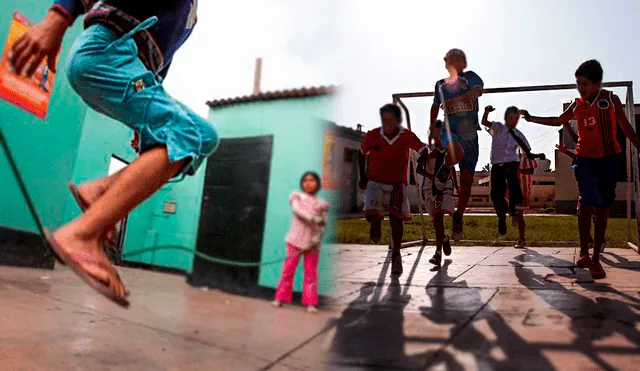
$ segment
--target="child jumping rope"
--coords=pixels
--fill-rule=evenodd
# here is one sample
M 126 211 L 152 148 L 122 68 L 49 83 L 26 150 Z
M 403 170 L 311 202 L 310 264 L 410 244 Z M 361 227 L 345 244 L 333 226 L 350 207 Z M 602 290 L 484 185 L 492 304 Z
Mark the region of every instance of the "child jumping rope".
M 575 76 L 580 97 L 575 100 L 561 116 L 547 118 L 531 116 L 526 110 L 520 112 L 527 121 L 550 126 L 562 126 L 567 124 L 575 117 L 578 124 L 578 138 L 573 168 L 580 192 L 578 221 L 579 227 L 581 251 L 576 266 L 580 268 L 588 268 L 594 280 L 605 278 L 606 274 L 600 262 L 600 254 L 606 231 L 610 207 L 615 199 L 615 193 L 622 161 L 624 160 L 621 147 L 617 140 L 617 123 L 625 135 L 636 148 L 640 148 L 640 140 L 634 130 L 625 114 L 619 97 L 609 91 L 602 88 L 603 70 L 599 62 L 595 60 L 589 60 L 580 65 L 576 71 Z M 592 216 L 595 212 L 595 224 L 593 248 L 593 256 L 589 257 L 589 240 Z
M 67 75 L 70 85 L 91 108 L 127 125 L 140 135 L 140 156 L 124 169 L 110 176 L 82 184 L 76 189 L 81 208 L 87 208 L 82 215 L 57 230 L 52 234 L 45 230 L 45 236 L 59 261 L 69 266 L 74 273 L 99 292 L 122 306 L 128 306 L 128 292 L 113 265 L 109 262 L 103 247 L 107 233 L 134 208 L 157 191 L 171 178 L 183 174 L 193 175 L 205 159 L 215 151 L 219 142 L 217 133 L 209 122 L 167 94 L 162 84 L 175 53 L 189 37 L 196 23 L 197 0 L 179 0 L 168 2 L 118 2 L 118 7 L 109 3 L 86 0 L 56 0 L 43 21 L 32 28 L 16 41 L 12 48 L 9 64 L 17 75 L 31 76 L 43 59 L 47 57 L 49 68 L 55 72 L 55 60 L 65 33 L 77 18 L 85 13 L 84 30 L 77 40 L 68 58 Z
M 302 304 L 306 306 L 309 312 L 316 312 L 318 301 L 318 282 L 317 271 L 319 260 L 319 252 L 324 228 L 327 223 L 329 204 L 316 196 L 321 186 L 320 177 L 314 172 L 306 172 L 301 179 L 300 184 L 302 192 L 294 191 L 289 199 L 293 214 L 290 230 L 286 238 L 287 248 L 287 257 L 284 263 L 282 276 L 276 290 L 276 296 L 273 306 L 280 307 L 284 303 L 290 303 L 292 300 L 294 276 L 300 259 L 300 255 L 304 255 L 304 277 L 302 297 Z

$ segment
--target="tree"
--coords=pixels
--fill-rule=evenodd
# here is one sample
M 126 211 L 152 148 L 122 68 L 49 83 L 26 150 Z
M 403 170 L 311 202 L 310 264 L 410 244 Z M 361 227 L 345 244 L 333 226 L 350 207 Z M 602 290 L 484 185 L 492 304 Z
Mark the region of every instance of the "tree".
M 491 171 L 491 165 L 492 164 L 488 163 L 480 170 L 484 171 L 489 172 Z

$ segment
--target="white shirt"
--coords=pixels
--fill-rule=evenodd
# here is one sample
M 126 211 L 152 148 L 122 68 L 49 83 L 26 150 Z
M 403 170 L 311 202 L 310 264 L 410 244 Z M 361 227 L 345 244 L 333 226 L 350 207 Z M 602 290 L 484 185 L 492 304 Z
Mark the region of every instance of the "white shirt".
M 517 151 L 519 146 L 514 137 L 509 133 L 509 129 L 503 123 L 497 122 L 492 122 L 492 126 L 488 130 L 492 137 L 491 160 L 491 164 L 498 164 L 512 162 L 520 162 Z M 526 145 L 530 147 L 529 143 L 523 134 L 516 128 L 513 133 L 520 138 Z

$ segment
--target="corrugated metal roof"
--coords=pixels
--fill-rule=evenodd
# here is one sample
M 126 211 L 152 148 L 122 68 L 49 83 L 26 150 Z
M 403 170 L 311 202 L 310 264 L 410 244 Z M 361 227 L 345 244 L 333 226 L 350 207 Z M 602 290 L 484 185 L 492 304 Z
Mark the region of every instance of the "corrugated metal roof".
M 210 101 L 206 103 L 210 108 L 217 107 L 228 106 L 236 104 L 260 101 L 278 100 L 285 99 L 291 99 L 329 95 L 334 94 L 339 91 L 340 87 L 335 85 L 328 85 L 330 86 L 306 87 L 302 88 L 258 93 L 260 94 L 255 94 L 224 99 L 218 99 Z

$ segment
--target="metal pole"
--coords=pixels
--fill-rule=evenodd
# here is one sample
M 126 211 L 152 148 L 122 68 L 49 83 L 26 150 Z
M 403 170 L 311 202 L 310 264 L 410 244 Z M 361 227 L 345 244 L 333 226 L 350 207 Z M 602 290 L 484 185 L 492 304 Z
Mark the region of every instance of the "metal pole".
M 634 181 L 635 185 L 634 189 L 635 193 L 635 200 L 636 222 L 636 234 L 637 238 L 636 245 L 640 245 L 640 202 L 638 202 L 638 197 L 640 194 L 640 177 L 638 163 L 638 151 L 635 147 L 631 148 L 632 158 L 632 174 L 634 174 Z M 631 108 L 632 114 L 628 117 L 631 124 L 637 134 L 637 128 L 635 118 L 635 109 L 633 93 L 633 87 L 631 83 L 628 89 L 627 103 Z
M 631 162 L 632 162 L 631 158 L 632 154 L 631 148 L 632 144 L 628 138 L 626 140 L 626 174 L 627 172 L 626 181 L 626 192 L 627 224 L 627 242 L 631 242 L 631 235 L 632 213 L 632 203 L 631 201 L 632 197 L 631 178 Z M 626 105 L 627 117 L 631 117 L 634 113 L 634 109 L 632 105 L 630 109 L 629 100 L 629 88 L 627 88 L 626 101 Z
M 569 90 L 577 88 L 575 84 L 558 84 L 556 85 L 547 85 L 527 86 L 513 87 L 495 88 L 483 89 L 483 94 L 500 93 L 528 92 L 543 91 Z M 401 93 L 393 94 L 394 100 L 398 98 L 434 97 L 436 92 L 415 92 L 413 93 Z M 620 82 L 613 82 L 603 83 L 602 86 L 606 88 L 625 87 L 632 87 L 632 81 L 622 81 Z

